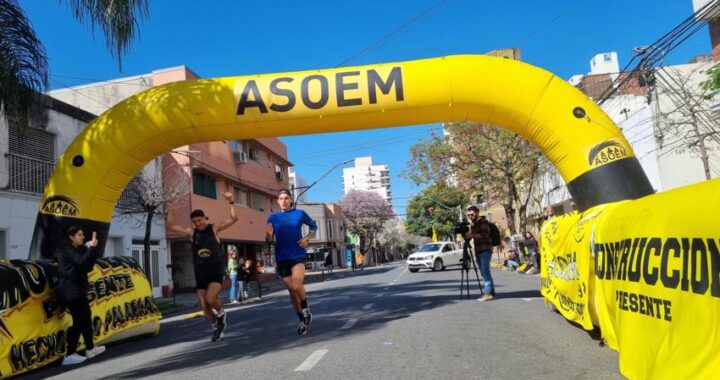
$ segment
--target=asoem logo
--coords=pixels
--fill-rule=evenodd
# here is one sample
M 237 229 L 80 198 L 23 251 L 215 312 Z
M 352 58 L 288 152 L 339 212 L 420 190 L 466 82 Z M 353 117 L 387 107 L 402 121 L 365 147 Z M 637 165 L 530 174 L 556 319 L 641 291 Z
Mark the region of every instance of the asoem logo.
M 76 203 L 70 197 L 62 195 L 54 195 L 45 200 L 43 204 L 41 212 L 47 214 L 59 216 L 63 216 L 76 217 L 79 211 Z
M 204 248 L 201 248 L 197 253 L 198 257 L 203 258 L 209 258 L 211 255 L 212 257 L 212 251 L 208 249 Z
M 236 84 L 236 96 L 237 108 L 236 115 L 241 116 L 247 114 L 248 110 L 255 109 L 263 115 L 271 112 L 280 113 L 288 112 L 299 107 L 311 110 L 317 110 L 328 106 L 332 106 L 340 108 L 358 106 L 365 104 L 378 104 L 381 97 L 388 97 L 397 103 L 405 100 L 405 96 L 402 67 L 394 66 L 386 73 L 382 70 L 376 69 L 344 71 L 331 74 L 314 74 L 301 77 L 283 77 L 275 78 L 268 82 L 254 79 Z M 312 87 L 318 91 L 311 91 Z
M 627 148 L 620 142 L 612 140 L 607 140 L 595 146 L 589 151 L 588 162 L 591 167 L 597 167 L 629 156 Z

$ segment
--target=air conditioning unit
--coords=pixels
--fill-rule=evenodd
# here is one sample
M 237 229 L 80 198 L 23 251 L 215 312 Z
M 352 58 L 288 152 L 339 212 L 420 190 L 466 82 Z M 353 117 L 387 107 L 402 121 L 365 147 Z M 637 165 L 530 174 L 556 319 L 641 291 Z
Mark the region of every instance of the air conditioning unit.
M 251 160 L 258 160 L 260 156 L 260 151 L 259 153 L 258 149 L 252 148 L 249 150 L 250 154 L 249 155 Z
M 233 152 L 233 155 L 235 163 L 239 165 L 247 162 L 247 153 L 245 152 Z

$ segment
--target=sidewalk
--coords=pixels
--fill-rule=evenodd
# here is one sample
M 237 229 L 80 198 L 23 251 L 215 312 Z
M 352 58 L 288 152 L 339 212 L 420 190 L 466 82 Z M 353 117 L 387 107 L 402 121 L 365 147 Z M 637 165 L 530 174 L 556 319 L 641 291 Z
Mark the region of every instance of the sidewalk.
M 175 297 L 159 297 L 154 299 L 160 309 L 164 318 L 186 313 L 188 318 L 192 318 L 201 315 L 200 306 L 196 292 L 186 292 L 176 294 Z M 343 278 L 353 274 L 353 270 L 344 268 L 333 270 L 332 274 L 325 271 L 311 272 L 306 272 L 305 277 L 305 284 L 327 281 Z M 286 289 L 279 278 L 272 281 L 262 281 L 262 286 L 261 293 L 263 297 L 279 291 L 283 291 Z M 257 287 L 257 282 L 250 282 L 250 298 L 241 304 L 250 304 L 263 301 L 259 294 Z M 229 289 L 223 289 L 221 293 L 221 300 L 224 305 L 230 305 L 229 294 Z M 364 270 L 371 270 L 382 268 L 389 264 L 385 264 L 375 267 L 368 267 Z M 362 272 L 356 268 L 355 272 Z

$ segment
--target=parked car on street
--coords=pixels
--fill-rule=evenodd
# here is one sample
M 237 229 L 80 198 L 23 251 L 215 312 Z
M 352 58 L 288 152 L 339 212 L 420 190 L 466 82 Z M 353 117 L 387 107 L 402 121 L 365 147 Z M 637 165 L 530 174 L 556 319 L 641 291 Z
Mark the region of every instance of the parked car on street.
M 416 252 L 410 255 L 407 260 L 408 268 L 410 272 L 417 272 L 421 269 L 429 269 L 433 271 L 437 271 L 444 270 L 446 266 L 461 265 L 462 253 L 462 247 L 458 248 L 455 242 L 444 241 L 446 242 L 438 242 L 428 243 L 424 245 Z

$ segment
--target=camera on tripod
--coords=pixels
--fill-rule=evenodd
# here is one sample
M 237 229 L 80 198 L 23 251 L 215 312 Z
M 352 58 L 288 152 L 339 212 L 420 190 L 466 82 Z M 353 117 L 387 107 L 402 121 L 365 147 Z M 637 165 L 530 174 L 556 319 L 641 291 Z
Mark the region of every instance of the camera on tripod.
M 470 226 L 469 222 L 459 222 L 454 225 L 454 234 L 464 234 L 470 231 Z

